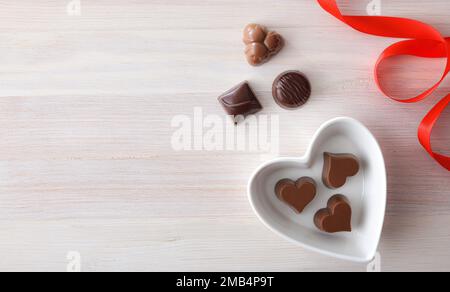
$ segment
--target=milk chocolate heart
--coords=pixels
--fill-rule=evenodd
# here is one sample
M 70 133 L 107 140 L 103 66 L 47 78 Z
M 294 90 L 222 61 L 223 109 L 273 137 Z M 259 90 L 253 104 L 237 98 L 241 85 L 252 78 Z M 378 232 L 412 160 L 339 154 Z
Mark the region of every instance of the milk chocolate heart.
M 279 199 L 286 203 L 298 213 L 302 213 L 306 206 L 315 198 L 317 189 L 316 184 L 314 180 L 308 177 L 303 177 L 295 182 L 289 179 L 284 179 L 278 182 L 275 188 L 275 192 Z
M 360 167 L 359 163 L 358 158 L 351 154 L 342 154 L 324 153 L 323 181 L 326 186 L 332 189 L 336 189 L 341 187 L 345 185 L 348 177 L 355 176 L 359 171 Z
M 345 232 L 352 232 L 351 222 L 352 214 L 352 210 L 350 204 L 348 200 L 345 196 L 341 195 L 335 195 L 328 201 L 327 208 L 318 211 L 315 216 L 314 221 L 317 227 L 321 230 L 328 233 Z

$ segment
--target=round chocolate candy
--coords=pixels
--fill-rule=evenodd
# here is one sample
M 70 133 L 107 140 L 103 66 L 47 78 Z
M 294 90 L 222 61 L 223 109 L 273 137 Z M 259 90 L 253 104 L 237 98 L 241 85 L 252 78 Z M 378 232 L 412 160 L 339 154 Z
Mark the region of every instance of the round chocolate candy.
M 287 71 L 278 76 L 274 81 L 272 90 L 273 96 L 278 105 L 283 108 L 288 109 L 294 109 L 299 107 L 305 104 L 309 100 L 311 93 L 311 87 L 310 83 L 306 77 L 301 72 L 297 71 Z

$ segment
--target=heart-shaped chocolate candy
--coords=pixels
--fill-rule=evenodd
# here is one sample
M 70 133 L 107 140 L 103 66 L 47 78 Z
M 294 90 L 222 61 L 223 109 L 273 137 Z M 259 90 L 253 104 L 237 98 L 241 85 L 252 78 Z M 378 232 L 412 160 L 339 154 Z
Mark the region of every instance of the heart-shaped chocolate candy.
M 315 181 L 308 177 L 303 177 L 295 182 L 289 179 L 284 179 L 278 182 L 275 188 L 275 192 L 279 199 L 286 203 L 298 213 L 301 213 L 310 202 L 315 198 L 317 190 Z
M 360 167 L 359 162 L 357 157 L 351 154 L 342 154 L 324 153 L 323 181 L 326 186 L 332 189 L 336 189 L 344 186 L 346 182 L 348 177 L 355 176 L 359 171 Z
M 345 196 L 341 195 L 335 195 L 328 201 L 327 208 L 319 210 L 316 214 L 314 220 L 317 227 L 321 230 L 328 233 L 345 232 L 351 232 L 352 230 L 351 222 L 352 214 L 352 210 L 350 204 L 348 200 Z

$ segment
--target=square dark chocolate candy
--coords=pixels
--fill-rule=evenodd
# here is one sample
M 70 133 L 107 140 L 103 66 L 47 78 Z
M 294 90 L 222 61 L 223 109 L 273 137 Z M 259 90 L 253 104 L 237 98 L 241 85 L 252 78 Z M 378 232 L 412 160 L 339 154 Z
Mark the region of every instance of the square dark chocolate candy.
M 233 116 L 235 122 L 237 122 L 237 117 L 240 116 L 246 117 L 250 115 L 254 114 L 262 110 L 262 106 L 256 97 L 254 93 L 247 82 L 243 82 L 221 95 L 218 99 L 221 104 L 228 115 Z

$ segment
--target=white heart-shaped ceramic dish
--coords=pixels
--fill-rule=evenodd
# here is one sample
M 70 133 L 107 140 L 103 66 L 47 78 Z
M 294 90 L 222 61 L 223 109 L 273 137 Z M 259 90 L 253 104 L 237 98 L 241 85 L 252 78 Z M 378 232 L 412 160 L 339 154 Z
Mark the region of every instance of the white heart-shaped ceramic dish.
M 385 214 L 387 195 L 387 183 L 385 163 L 382 152 L 375 138 L 363 124 L 351 118 L 336 118 L 322 125 L 315 135 L 311 144 L 305 156 L 301 158 L 282 158 L 266 163 L 256 170 L 249 182 L 248 191 L 250 202 L 257 215 L 264 224 L 277 234 L 308 249 L 345 260 L 363 263 L 371 261 L 375 256 L 381 235 Z M 314 215 L 320 209 L 325 208 L 329 198 L 336 194 L 342 194 L 348 197 L 351 203 L 353 211 L 352 221 L 353 231 L 348 233 L 327 234 L 317 229 L 314 223 Z M 336 190 L 327 189 L 322 182 L 323 160 L 323 152 L 340 153 L 350 153 L 355 155 L 360 159 L 361 169 L 357 176 L 348 179 L 345 186 Z M 304 176 L 312 177 L 317 183 L 317 196 L 305 209 L 302 214 L 297 214 L 288 206 L 276 197 L 274 189 L 279 180 L 287 178 L 294 180 Z

